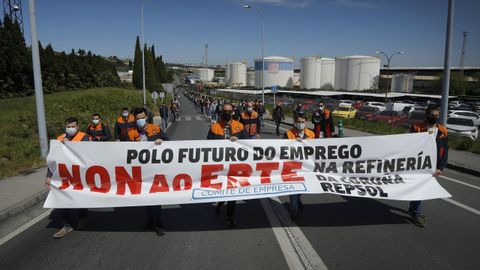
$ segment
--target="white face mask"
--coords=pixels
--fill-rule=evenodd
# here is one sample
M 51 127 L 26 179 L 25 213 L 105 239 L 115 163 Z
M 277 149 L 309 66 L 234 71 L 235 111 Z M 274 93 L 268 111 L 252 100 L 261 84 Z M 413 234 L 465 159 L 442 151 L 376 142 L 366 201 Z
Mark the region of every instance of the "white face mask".
M 77 133 L 77 129 L 75 128 L 66 128 L 66 133 L 68 136 L 72 136 L 76 134 Z
M 295 126 L 297 130 L 303 131 L 305 128 L 305 123 L 295 123 Z
M 128 118 L 129 113 L 128 112 L 124 112 L 123 111 L 122 116 L 126 118 L 127 116 Z
M 100 119 L 99 121 L 99 119 L 94 119 L 93 118 L 92 123 L 95 125 L 99 124 Z
M 143 128 L 146 124 L 146 119 L 137 119 L 136 121 L 137 125 L 139 128 Z
M 252 107 L 248 107 L 247 110 L 250 114 L 253 110 L 253 108 Z
M 325 109 L 323 108 L 325 107 L 321 106 L 318 108 L 323 111 Z

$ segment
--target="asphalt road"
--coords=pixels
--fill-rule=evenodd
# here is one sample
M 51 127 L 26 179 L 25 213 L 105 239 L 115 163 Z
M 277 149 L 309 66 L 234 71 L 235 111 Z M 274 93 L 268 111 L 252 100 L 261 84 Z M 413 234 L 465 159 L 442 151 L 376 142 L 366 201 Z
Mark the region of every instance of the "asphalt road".
M 89 211 L 89 223 L 84 231 L 76 231 L 62 239 L 56 240 L 51 237 L 56 230 L 50 218 L 42 219 L 0 247 L 0 269 L 290 269 L 310 268 L 316 269 L 480 269 L 480 212 L 480 179 L 454 171 L 447 170 L 444 178 L 439 178 L 439 182 L 452 194 L 454 202 L 440 199 L 425 202 L 424 211 L 427 216 L 427 228 L 418 228 L 411 223 L 407 214 L 408 202 L 351 198 L 329 195 L 302 195 L 306 207 L 294 223 L 285 214 L 289 198 L 283 197 L 278 200 L 249 200 L 238 203 L 236 212 L 237 228 L 231 230 L 226 228 L 224 214 L 215 217 L 213 204 L 177 205 L 164 208 L 163 218 L 167 233 L 161 238 L 150 232 L 143 232 L 143 224 L 147 220 L 142 207 L 93 210 Z M 186 98 L 181 98 L 181 119 L 169 128 L 168 134 L 172 140 L 205 139 L 210 122 L 206 117 L 200 116 Z M 273 127 L 267 122 L 262 138 L 276 138 Z M 314 263 L 323 261 L 324 265 Z

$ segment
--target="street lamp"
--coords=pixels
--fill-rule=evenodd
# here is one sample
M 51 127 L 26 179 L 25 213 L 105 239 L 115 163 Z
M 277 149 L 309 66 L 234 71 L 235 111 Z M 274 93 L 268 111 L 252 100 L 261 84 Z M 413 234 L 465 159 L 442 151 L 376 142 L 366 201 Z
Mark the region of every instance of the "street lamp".
M 262 21 L 262 49 L 261 53 L 262 61 L 261 76 L 262 96 L 262 103 L 265 104 L 264 89 L 264 69 L 265 65 L 264 60 L 264 15 L 262 11 L 258 8 L 254 6 L 248 5 L 244 5 L 243 8 L 248 9 L 254 9 L 260 14 Z
M 144 106 L 145 108 L 146 104 L 146 88 L 145 69 L 145 53 L 144 34 L 144 7 L 146 0 L 143 0 L 141 7 L 141 36 L 142 62 L 142 72 L 143 86 Z
M 394 53 L 389 56 L 384 52 L 380 50 L 377 50 L 376 52 L 377 54 L 381 53 L 382 54 L 386 57 L 387 61 L 387 74 L 389 74 L 390 65 L 392 57 L 397 54 L 404 54 L 404 52 L 403 51 L 397 52 Z M 387 96 L 389 85 L 390 85 L 388 79 L 387 82 L 387 86 L 385 92 L 385 103 L 387 103 Z

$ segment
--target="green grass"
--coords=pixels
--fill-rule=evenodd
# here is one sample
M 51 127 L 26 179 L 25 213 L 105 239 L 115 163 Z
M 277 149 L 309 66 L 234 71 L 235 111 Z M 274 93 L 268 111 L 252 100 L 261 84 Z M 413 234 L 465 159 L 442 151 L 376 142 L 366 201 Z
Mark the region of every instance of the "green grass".
M 79 120 L 80 129 L 84 131 L 91 118 L 92 113 L 97 112 L 101 114 L 103 121 L 109 124 L 113 133 L 113 129 L 116 119 L 121 114 L 121 108 L 125 106 L 131 108 L 143 105 L 143 96 L 142 91 L 129 89 L 115 88 L 95 88 L 86 90 L 72 91 L 45 95 L 45 109 L 48 139 L 54 139 L 64 132 L 64 121 L 67 117 L 74 116 Z M 5 99 L 0 100 L 0 138 L 2 142 L 0 146 L 0 179 L 11 176 L 17 175 L 23 171 L 44 166 L 45 162 L 40 156 L 37 120 L 35 102 L 35 96 Z M 148 92 L 147 102 L 154 112 L 158 111 L 157 106 L 153 106 L 153 102 Z

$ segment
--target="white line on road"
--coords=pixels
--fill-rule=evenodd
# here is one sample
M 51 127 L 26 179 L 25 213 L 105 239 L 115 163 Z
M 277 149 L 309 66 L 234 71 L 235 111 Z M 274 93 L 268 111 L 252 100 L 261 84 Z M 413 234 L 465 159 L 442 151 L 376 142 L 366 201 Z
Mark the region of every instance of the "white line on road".
M 459 180 L 454 179 L 449 177 L 443 176 L 439 176 L 440 178 L 454 182 L 460 184 L 476 189 L 480 190 L 480 187 L 478 186 L 473 185 L 468 183 L 463 182 Z
M 290 219 L 286 210 L 277 197 L 270 199 L 261 199 L 261 203 L 263 208 L 272 227 L 275 236 L 279 244 L 286 261 L 290 269 L 295 270 L 300 269 L 317 270 L 326 270 L 328 269 L 306 237 L 301 230 Z M 276 205 L 272 204 L 273 200 Z
M 190 116 L 185 116 L 185 120 L 187 121 L 191 121 L 192 119 L 192 117 Z
M 480 215 L 480 211 L 476 209 L 461 203 L 452 199 L 448 198 L 441 198 L 445 201 L 452 204 L 462 208 L 477 215 Z
M 10 240 L 18 235 L 31 227 L 49 215 L 52 210 L 50 209 L 40 215 L 31 220 L 18 228 L 14 231 L 10 233 L 1 239 L 0 240 L 0 246 L 1 246 Z

